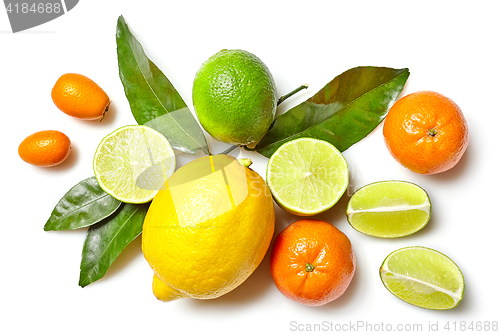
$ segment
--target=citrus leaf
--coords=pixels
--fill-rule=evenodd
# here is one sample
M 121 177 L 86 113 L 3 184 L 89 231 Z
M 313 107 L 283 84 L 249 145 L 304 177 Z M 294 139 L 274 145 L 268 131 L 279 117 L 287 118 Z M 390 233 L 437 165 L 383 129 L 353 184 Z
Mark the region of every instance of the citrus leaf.
M 117 23 L 116 37 L 119 71 L 120 78 L 134 117 L 139 124 L 150 126 L 163 134 L 169 141 L 172 147 L 183 152 L 194 154 L 199 150 L 203 150 L 207 154 L 209 153 L 208 146 L 202 130 L 191 112 L 179 94 L 169 80 L 155 64 L 148 58 L 139 42 L 130 31 L 123 17 L 120 16 Z
M 108 217 L 118 209 L 121 203 L 120 201 L 114 198 L 101 189 L 95 177 L 90 177 L 73 186 L 59 201 L 53 210 L 50 217 L 44 227 L 44 231 L 49 231 L 72 230 L 87 227 L 96 223 Z
M 324 140 L 331 143 L 342 152 L 365 137 L 378 126 L 385 117 L 389 109 L 399 96 L 409 75 L 409 69 L 396 69 L 380 67 L 358 67 L 349 70 L 336 77 L 311 98 L 289 110 L 275 119 L 268 132 L 256 146 L 254 150 L 269 158 L 283 143 L 302 137 L 310 137 Z
M 103 277 L 108 269 L 117 257 L 131 241 L 133 241 L 142 231 L 142 225 L 148 209 L 149 203 L 137 205 L 133 204 L 123 203 L 120 207 L 118 211 L 108 218 L 97 224 L 89 227 L 83 248 L 80 269 L 80 277 L 79 284 L 82 288 Z

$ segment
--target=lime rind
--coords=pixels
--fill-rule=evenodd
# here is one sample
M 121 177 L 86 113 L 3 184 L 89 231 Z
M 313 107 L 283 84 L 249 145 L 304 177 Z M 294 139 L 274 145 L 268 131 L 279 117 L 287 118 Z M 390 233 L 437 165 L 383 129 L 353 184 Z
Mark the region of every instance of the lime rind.
M 462 301 L 465 288 L 464 276 L 459 267 L 447 256 L 440 252 L 430 248 L 416 246 L 399 249 L 388 255 L 380 268 L 380 277 L 386 289 L 398 298 L 408 303 L 422 308 L 436 310 L 448 310 L 454 308 Z
M 266 173 L 267 182 L 275 200 L 283 209 L 293 214 L 301 216 L 311 216 L 324 212 L 337 203 L 348 187 L 349 177 L 347 162 L 339 150 L 334 146 L 326 141 L 310 138 L 300 138 L 288 142 L 279 147 L 269 160 Z
M 247 145 L 259 141 L 266 133 L 275 117 L 278 99 L 274 80 L 271 73 L 265 64 L 257 57 L 248 51 L 236 49 L 224 49 L 212 56 L 202 64 L 195 76 L 192 93 L 194 109 L 203 128 L 212 136 L 219 141 L 240 145 Z
M 149 127 L 141 125 L 122 126 L 103 138 L 96 150 L 93 163 L 94 173 L 99 184 L 103 190 L 120 201 L 130 203 L 145 203 L 151 201 L 159 190 L 164 186 L 166 180 L 175 171 L 175 155 L 167 139 L 160 133 Z
M 346 211 L 347 219 L 349 223 L 356 231 L 370 236 L 382 238 L 396 238 L 411 235 L 424 228 L 430 220 L 432 207 L 430 199 L 426 191 L 421 187 L 416 184 L 406 181 L 391 180 L 376 182 L 363 186 L 354 193 L 348 203 Z

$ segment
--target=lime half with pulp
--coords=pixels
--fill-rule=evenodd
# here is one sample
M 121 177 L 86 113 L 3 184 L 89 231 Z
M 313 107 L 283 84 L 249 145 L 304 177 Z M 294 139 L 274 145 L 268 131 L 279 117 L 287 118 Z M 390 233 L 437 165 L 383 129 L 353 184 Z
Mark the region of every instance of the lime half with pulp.
M 267 167 L 267 183 L 276 202 L 284 209 L 293 214 L 301 216 L 312 216 L 323 212 L 329 209 L 339 200 L 346 190 L 349 182 L 348 166 L 346 160 L 337 148 L 328 142 L 311 138 L 300 138 L 288 142 L 280 146 L 270 158 Z
M 445 310 L 454 308 L 460 303 L 463 297 L 464 289 L 464 280 L 463 275 L 459 268 L 450 258 L 443 254 L 430 248 L 420 247 L 407 247 L 392 252 L 385 260 L 380 269 L 380 276 L 383 283 L 388 290 L 397 297 L 410 304 L 427 309 L 440 310 Z
M 128 203 L 145 203 L 151 200 L 164 185 L 167 179 L 175 171 L 175 155 L 167 139 L 160 133 L 150 127 L 139 125 L 133 125 L 120 128 L 105 137 L 99 145 L 94 156 L 93 164 L 95 177 L 103 190 L 120 201 Z
M 368 235 L 384 238 L 395 238 L 410 235 L 421 229 L 427 224 L 430 219 L 431 209 L 431 203 L 428 195 L 424 189 L 417 185 L 409 182 L 401 181 L 383 181 L 370 184 L 361 188 L 354 193 L 348 203 L 346 212 L 348 221 L 355 230 Z

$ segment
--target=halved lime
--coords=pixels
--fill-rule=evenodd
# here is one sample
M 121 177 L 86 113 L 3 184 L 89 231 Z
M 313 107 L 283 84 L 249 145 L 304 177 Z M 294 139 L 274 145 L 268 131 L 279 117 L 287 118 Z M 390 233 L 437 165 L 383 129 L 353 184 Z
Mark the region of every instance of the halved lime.
M 361 188 L 354 193 L 348 203 L 346 214 L 349 222 L 354 229 L 362 233 L 376 237 L 387 238 L 395 238 L 410 235 L 423 228 L 429 222 L 431 211 L 431 203 L 426 191 L 419 186 L 410 182 L 400 181 L 383 181 L 370 184 Z
M 139 125 L 133 125 L 120 128 L 105 137 L 98 146 L 93 160 L 94 173 L 98 182 L 102 189 L 112 196 L 121 201 L 129 203 L 144 203 L 153 199 L 159 189 L 163 187 L 166 180 L 175 171 L 175 155 L 167 139 L 160 133 L 150 127 Z
M 338 149 L 328 142 L 311 138 L 300 138 L 288 142 L 280 146 L 270 158 L 267 167 L 267 183 L 276 202 L 284 209 L 293 214 L 303 216 L 312 216 L 328 210 L 337 202 L 347 189 L 349 178 L 347 162 Z
M 380 276 L 383 283 L 388 290 L 397 297 L 410 304 L 427 309 L 440 310 L 445 310 L 454 308 L 460 303 L 463 297 L 464 289 L 464 280 L 462 272 L 456 264 L 447 256 L 435 250 L 429 248 L 413 246 L 400 249 L 393 252 L 385 259 L 380 269 Z

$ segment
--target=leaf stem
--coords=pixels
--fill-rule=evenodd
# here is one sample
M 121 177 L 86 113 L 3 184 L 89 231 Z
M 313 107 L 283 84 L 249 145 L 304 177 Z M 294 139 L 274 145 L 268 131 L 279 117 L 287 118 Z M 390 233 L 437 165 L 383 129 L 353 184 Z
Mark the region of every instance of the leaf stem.
M 307 89 L 309 85 L 308 84 L 304 84 L 287 94 L 283 96 L 278 99 L 277 105 L 279 105 L 284 101 L 293 95 L 304 89 Z
M 206 143 L 206 147 L 202 147 L 201 150 L 206 154 L 210 156 L 212 156 L 212 155 L 208 142 Z
M 238 145 L 234 145 L 229 148 L 220 153 L 221 154 L 226 154 L 226 155 L 233 151 L 234 150 L 239 147 Z

